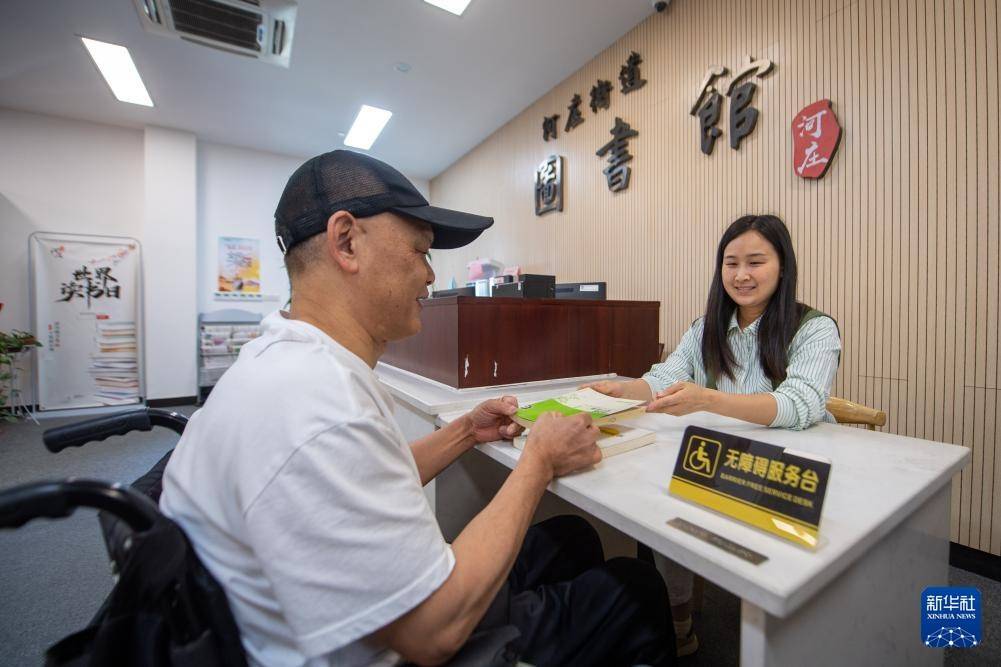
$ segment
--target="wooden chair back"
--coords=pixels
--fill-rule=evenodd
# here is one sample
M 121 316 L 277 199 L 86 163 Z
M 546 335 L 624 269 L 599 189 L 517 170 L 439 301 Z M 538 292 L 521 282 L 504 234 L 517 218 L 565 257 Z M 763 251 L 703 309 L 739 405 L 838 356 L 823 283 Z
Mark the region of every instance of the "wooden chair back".
M 826 405 L 827 409 L 835 418 L 838 423 L 845 424 L 864 424 L 870 430 L 875 430 L 876 426 L 885 426 L 887 417 L 885 412 L 844 399 L 836 397 L 830 397 Z

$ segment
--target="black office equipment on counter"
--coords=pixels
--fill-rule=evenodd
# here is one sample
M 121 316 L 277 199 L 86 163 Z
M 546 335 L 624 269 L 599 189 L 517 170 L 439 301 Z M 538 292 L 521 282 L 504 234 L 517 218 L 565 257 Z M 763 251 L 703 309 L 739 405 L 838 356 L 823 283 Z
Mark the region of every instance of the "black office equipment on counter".
M 607 298 L 606 282 L 591 282 L 589 283 L 564 283 L 555 285 L 555 298 L 560 299 L 604 300 Z
M 555 298 L 555 276 L 532 274 L 523 274 L 519 282 L 506 283 L 494 285 L 492 295 L 494 297 L 507 297 L 551 299 Z
M 460 296 L 475 296 L 475 287 L 471 286 L 461 287 L 441 290 L 433 291 L 430 298 L 438 298 Z

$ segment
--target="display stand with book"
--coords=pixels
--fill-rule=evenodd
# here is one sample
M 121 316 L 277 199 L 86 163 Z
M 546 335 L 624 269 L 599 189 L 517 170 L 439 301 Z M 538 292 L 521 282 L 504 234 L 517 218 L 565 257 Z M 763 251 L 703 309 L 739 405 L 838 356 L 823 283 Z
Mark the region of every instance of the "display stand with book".
M 225 372 L 236 360 L 242 345 L 260 335 L 260 315 L 237 309 L 227 309 L 199 315 L 198 352 L 198 404 L 203 403 L 213 387 Z

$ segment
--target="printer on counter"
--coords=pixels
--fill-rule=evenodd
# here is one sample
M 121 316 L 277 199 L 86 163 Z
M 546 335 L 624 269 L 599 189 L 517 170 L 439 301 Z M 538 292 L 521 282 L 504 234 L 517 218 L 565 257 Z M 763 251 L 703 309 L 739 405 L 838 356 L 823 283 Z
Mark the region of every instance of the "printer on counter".
M 589 282 L 587 283 L 563 283 L 555 285 L 555 298 L 560 299 L 599 300 L 606 300 L 606 282 Z
M 520 281 L 497 284 L 493 286 L 492 297 L 505 297 L 528 298 L 551 299 L 555 298 L 555 275 L 523 274 Z

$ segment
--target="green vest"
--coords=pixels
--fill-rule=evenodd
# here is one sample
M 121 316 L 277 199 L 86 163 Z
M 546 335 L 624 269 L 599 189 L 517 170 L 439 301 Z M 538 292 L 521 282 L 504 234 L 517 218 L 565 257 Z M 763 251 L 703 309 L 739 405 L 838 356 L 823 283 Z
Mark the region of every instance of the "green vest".
M 833 320 L 830 316 L 820 311 L 808 306 L 807 305 L 797 328 L 797 333 L 806 323 L 815 318 L 820 317 L 828 317 Z M 716 379 L 713 373 L 706 369 L 707 379 L 706 387 L 713 390 L 717 389 Z M 772 387 L 773 391 L 777 389 L 779 383 L 772 379 Z M 704 330 L 703 335 L 706 334 Z M 836 325 L 836 320 L 834 320 Z

